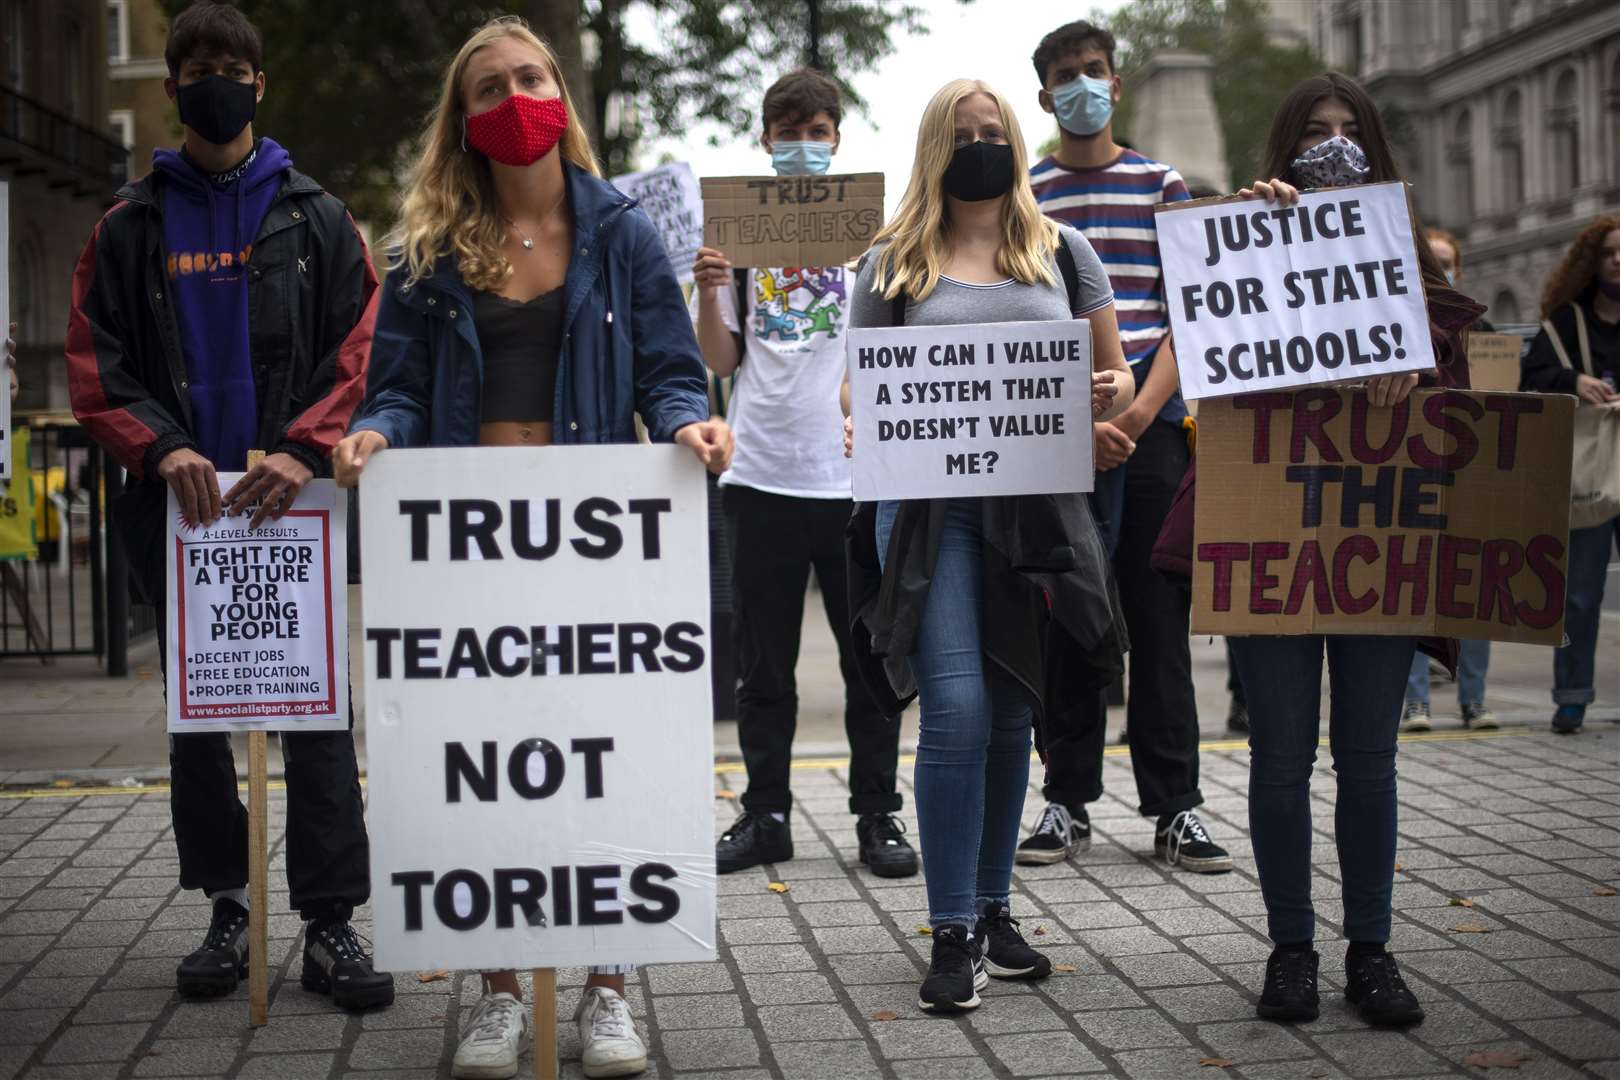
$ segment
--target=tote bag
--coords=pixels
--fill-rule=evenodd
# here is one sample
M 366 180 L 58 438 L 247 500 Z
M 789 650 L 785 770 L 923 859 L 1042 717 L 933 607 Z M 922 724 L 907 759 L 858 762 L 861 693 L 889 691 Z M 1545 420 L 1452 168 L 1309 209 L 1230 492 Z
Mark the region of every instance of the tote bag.
M 1595 405 L 1579 400 L 1573 426 L 1570 528 L 1588 528 L 1602 524 L 1620 515 L 1620 405 Z M 1542 325 L 1561 363 L 1566 369 L 1587 373 L 1591 371 L 1590 345 L 1584 313 L 1578 305 L 1574 305 L 1581 368 L 1575 368 L 1559 335 L 1548 319 Z

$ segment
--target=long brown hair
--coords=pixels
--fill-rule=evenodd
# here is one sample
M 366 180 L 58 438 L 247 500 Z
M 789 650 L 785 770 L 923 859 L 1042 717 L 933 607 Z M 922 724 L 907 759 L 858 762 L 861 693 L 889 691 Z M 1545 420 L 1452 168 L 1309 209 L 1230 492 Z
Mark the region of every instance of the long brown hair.
M 1313 110 L 1320 101 L 1336 97 L 1348 106 L 1359 127 L 1358 143 L 1367 158 L 1370 171 L 1368 182 L 1404 182 L 1396 164 L 1391 144 L 1377 106 L 1363 87 L 1349 76 L 1331 71 L 1302 80 L 1289 93 L 1278 107 L 1263 155 L 1265 167 L 1261 177 L 1281 179 L 1291 184 L 1297 183 L 1292 167 L 1297 145 L 1303 136 Z M 1444 273 L 1429 247 L 1424 230 L 1409 194 L 1408 201 L 1416 251 L 1426 285 L 1448 288 Z
M 1596 277 L 1600 249 L 1607 234 L 1620 228 L 1620 216 L 1606 215 L 1599 217 L 1575 238 L 1557 269 L 1550 278 L 1543 293 L 1541 304 L 1542 319 L 1548 319 L 1559 308 L 1575 299 L 1588 289 Z
M 498 213 L 489 163 L 485 155 L 464 149 L 465 111 L 461 99 L 461 81 L 475 52 L 505 37 L 517 38 L 542 56 L 568 113 L 568 125 L 557 148 L 565 161 L 596 176 L 601 174 L 553 50 L 517 16 L 503 16 L 487 23 L 468 38 L 446 71 L 439 101 L 430 115 L 421 140 L 422 150 L 411 171 L 402 201 L 400 219 L 384 244 L 396 266 L 405 265 L 412 283 L 430 274 L 438 256 L 453 255 L 464 281 L 475 290 L 497 289 L 513 271 L 501 248 L 507 225 Z

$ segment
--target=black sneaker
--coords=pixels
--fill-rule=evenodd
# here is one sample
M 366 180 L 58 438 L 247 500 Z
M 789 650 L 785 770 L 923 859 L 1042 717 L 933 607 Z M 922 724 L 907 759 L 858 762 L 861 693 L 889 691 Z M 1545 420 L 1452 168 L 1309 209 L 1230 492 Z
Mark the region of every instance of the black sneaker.
M 978 1008 L 980 1001 L 977 991 L 985 987 L 988 982 L 979 942 L 962 925 L 950 924 L 933 931 L 932 940 L 932 953 L 929 972 L 919 991 L 919 1007 L 925 1011 L 951 1013 Z
M 906 830 L 905 823 L 891 814 L 873 813 L 861 816 L 856 824 L 860 859 L 877 877 L 892 878 L 912 876 L 918 872 L 918 860 L 916 852 L 903 836 Z
M 1220 873 L 1229 871 L 1234 867 L 1229 853 L 1213 842 L 1197 814 L 1190 809 L 1173 814 L 1161 816 L 1156 826 L 1155 843 L 1155 854 L 1166 859 L 1168 865 L 1181 867 L 1193 873 Z
M 1249 714 L 1246 703 L 1233 699 L 1230 706 L 1226 722 L 1227 732 L 1234 734 L 1248 734 L 1250 730 Z
M 1394 1027 L 1413 1025 L 1424 1020 L 1424 1010 L 1401 976 L 1394 957 L 1386 951 L 1374 953 L 1360 953 L 1353 948 L 1347 951 L 1345 965 L 1346 977 L 1344 994 L 1347 1000 L 1357 1007 L 1362 1019 L 1371 1026 Z
M 778 821 L 768 813 L 743 812 L 716 843 L 717 872 L 721 874 L 730 873 L 769 863 L 778 863 L 791 860 L 794 854 L 790 827 L 786 821 Z
M 1091 845 L 1091 831 L 1088 817 L 1083 809 L 1077 817 L 1062 803 L 1050 802 L 1046 806 L 1031 835 L 1019 844 L 1015 853 L 1015 861 L 1021 865 L 1048 865 L 1058 863 L 1089 849 Z
M 212 919 L 202 946 L 183 959 L 177 969 L 177 990 L 183 996 L 217 997 L 232 993 L 248 967 L 248 911 L 231 899 L 220 897 L 214 901 Z
M 993 903 L 988 905 L 977 921 L 974 930 L 974 938 L 982 947 L 984 968 L 988 975 L 1003 979 L 1041 979 L 1050 975 L 1052 968 L 1050 960 L 1027 944 L 1018 929 L 1019 922 L 1011 917 L 1009 907 L 1003 903 Z
M 393 1004 L 395 994 L 394 980 L 390 973 L 376 971 L 359 935 L 347 921 L 311 922 L 306 928 L 301 984 L 305 989 L 319 993 L 329 993 L 337 1006 L 346 1010 L 359 1010 Z
M 1319 1017 L 1318 973 L 1320 956 L 1312 947 L 1296 949 L 1275 948 L 1268 959 L 1263 990 L 1257 1006 L 1257 1014 L 1262 1018 L 1286 1022 L 1309 1022 Z

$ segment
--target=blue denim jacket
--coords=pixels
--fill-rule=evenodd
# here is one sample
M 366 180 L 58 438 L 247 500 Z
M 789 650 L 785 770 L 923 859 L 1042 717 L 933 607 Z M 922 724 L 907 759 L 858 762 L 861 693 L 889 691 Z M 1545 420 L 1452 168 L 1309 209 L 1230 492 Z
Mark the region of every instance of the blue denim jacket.
M 653 441 L 670 441 L 679 427 L 709 419 L 706 372 L 685 302 L 655 227 L 630 199 L 606 182 L 565 162 L 566 193 L 576 222 L 574 248 L 564 283 L 563 335 L 553 417 L 556 443 L 627 443 L 636 441 L 633 413 L 639 413 Z M 473 316 L 473 291 L 463 281 L 452 257 L 439 258 L 431 274 L 410 285 L 404 266 L 390 271 L 384 284 L 372 344 L 365 399 L 355 413 L 351 431 L 375 430 L 393 447 L 444 447 L 477 445 L 481 410 L 482 356 Z

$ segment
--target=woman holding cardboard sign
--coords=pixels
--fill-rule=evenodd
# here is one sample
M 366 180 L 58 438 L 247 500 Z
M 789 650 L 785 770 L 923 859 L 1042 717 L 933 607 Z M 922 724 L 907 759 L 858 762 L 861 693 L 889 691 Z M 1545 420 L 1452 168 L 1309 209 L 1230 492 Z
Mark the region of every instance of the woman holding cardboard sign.
M 1347 941 L 1345 996 L 1369 1024 L 1395 1026 L 1419 1022 L 1424 1013 L 1388 951 L 1396 838 L 1395 752 L 1404 690 L 1416 643 L 1412 637 L 1357 635 L 1229 637 L 1250 709 L 1250 835 L 1274 945 L 1257 1011 L 1264 1019 L 1310 1021 L 1319 1014 L 1311 851 L 1310 781 L 1319 737 L 1322 664 L 1326 654 L 1331 691 L 1330 744 L 1338 783 L 1335 834 L 1343 883 L 1344 931 Z M 1266 147 L 1268 177 L 1240 193 L 1289 206 L 1303 189 L 1400 180 L 1378 110 L 1360 85 L 1332 73 L 1301 81 L 1279 107 Z M 1440 385 L 1468 385 L 1461 334 L 1484 310 L 1451 290 L 1414 217 L 1414 245 L 1419 256 Z M 1420 382 L 1416 372 L 1370 379 L 1365 391 L 1370 404 L 1381 408 L 1400 404 Z
M 389 244 L 394 264 L 383 289 L 365 400 L 333 459 L 339 483 L 354 484 L 371 455 L 392 446 L 541 446 L 557 443 L 624 443 L 637 441 L 633 413 L 640 413 L 653 439 L 685 444 L 714 472 L 724 471 L 732 450 L 726 422 L 709 418 L 704 367 L 681 294 L 654 226 L 628 199 L 602 179 L 585 131 L 578 123 L 555 54 L 519 20 L 506 17 L 485 25 L 466 42 L 449 68 L 404 200 L 401 220 Z M 630 1076 L 646 1069 L 646 1046 L 623 997 L 625 969 L 592 970 L 577 1015 L 585 1076 Z M 508 971 L 485 975 L 485 993 L 454 1056 L 455 1077 L 513 1077 L 529 1028 L 516 975 Z
M 1051 962 L 1023 941 L 1008 906 L 1011 871 L 1027 784 L 1031 722 L 1058 723 L 1056 704 L 1105 685 L 1122 670 L 1123 622 L 1118 617 L 1108 564 L 1083 494 L 863 503 L 851 525 L 849 553 L 854 631 L 869 687 L 896 712 L 915 694 L 922 704 L 915 793 L 933 936 L 931 966 L 918 997 L 923 1010 L 953 1012 L 977 1007 L 987 976 L 1032 979 L 1050 974 Z M 924 111 L 910 184 L 896 215 L 862 263 L 852 295 L 852 328 L 1088 319 L 1093 343 L 1092 414 L 1113 416 L 1132 399 L 1107 274 L 1082 234 L 1041 216 L 1029 185 L 1024 142 L 1013 111 L 983 82 L 959 79 L 941 88 Z

